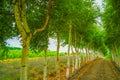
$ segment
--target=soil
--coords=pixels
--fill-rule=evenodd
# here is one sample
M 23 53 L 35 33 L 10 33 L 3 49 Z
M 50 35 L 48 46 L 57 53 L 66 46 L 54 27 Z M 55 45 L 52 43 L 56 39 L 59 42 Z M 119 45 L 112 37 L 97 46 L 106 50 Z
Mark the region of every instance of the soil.
M 89 63 L 88 67 L 86 67 L 86 69 L 80 71 L 78 75 L 77 73 L 77 76 L 76 76 L 72 79 L 69 80 L 120 80 L 120 73 L 113 64 L 111 60 L 101 59 L 94 61 L 93 65 L 91 62 L 92 66 L 91 67 Z M 82 76 L 80 75 L 83 74 Z

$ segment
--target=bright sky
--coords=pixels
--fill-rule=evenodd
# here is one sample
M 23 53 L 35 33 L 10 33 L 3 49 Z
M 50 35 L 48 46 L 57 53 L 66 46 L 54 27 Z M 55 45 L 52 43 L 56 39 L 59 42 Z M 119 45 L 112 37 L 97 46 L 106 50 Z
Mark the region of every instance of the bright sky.
M 57 40 L 53 39 L 50 38 L 49 41 L 49 47 L 48 45 L 49 49 L 50 50 L 56 51 L 57 47 L 56 48 L 57 44 Z M 63 47 L 64 46 L 60 46 L 60 52 L 67 52 L 67 46 Z
M 94 0 L 96 1 L 96 5 L 97 4 L 100 6 L 102 6 L 102 0 Z
M 18 47 L 22 48 L 21 45 L 20 40 L 18 38 L 14 37 L 15 38 L 9 39 L 5 42 L 7 42 L 9 46 L 14 47 Z
M 9 46 L 14 47 L 22 47 L 20 41 L 20 40 L 15 37 L 6 41 L 9 45 Z M 49 50 L 56 51 L 57 47 L 56 48 L 57 44 L 57 41 L 53 39 L 50 38 L 49 41 L 50 45 L 49 43 Z M 61 45 L 60 50 L 60 52 L 67 52 L 67 46 L 63 47 Z M 98 4 L 101 8 L 102 4 L 102 0 L 96 0 L 96 4 Z

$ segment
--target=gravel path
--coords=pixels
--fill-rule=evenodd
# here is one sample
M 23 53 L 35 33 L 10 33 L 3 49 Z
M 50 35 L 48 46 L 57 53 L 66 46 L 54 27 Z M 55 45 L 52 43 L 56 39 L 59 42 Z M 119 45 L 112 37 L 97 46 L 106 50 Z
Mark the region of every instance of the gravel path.
M 85 74 L 81 77 L 79 77 L 79 75 L 75 78 L 72 80 L 120 80 L 120 74 L 114 66 L 110 60 L 102 59 L 95 61 L 94 63 Z

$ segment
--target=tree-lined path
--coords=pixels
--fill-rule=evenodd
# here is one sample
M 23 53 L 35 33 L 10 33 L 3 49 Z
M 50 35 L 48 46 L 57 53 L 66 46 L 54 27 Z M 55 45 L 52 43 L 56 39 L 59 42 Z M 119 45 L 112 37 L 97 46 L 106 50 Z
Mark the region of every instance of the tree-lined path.
M 77 74 L 79 75 L 73 78 L 75 79 L 69 79 L 72 80 L 120 80 L 120 72 L 118 72 L 118 71 L 110 60 L 102 59 L 98 59 L 100 60 L 95 61 L 91 67 L 90 66 L 89 70 L 84 73 L 82 77 L 81 75 L 80 77 L 81 73 Z
M 79 80 L 81 77 L 81 80 L 120 80 L 118 71 L 116 71 L 115 66 L 111 61 L 115 62 L 118 68 L 120 69 L 120 0 L 62 0 L 0 0 L 0 80 L 65 80 L 69 78 L 72 73 L 78 72 L 77 77 L 75 74 L 74 80 Z M 19 41 L 17 45 L 21 46 L 16 49 L 14 45 L 17 40 L 14 41 L 13 38 L 17 38 Z M 11 38 L 13 44 L 9 46 L 8 40 L 9 42 Z M 95 59 L 98 57 L 102 57 L 105 59 Z M 62 46 L 65 48 L 61 50 Z M 39 56 L 40 60 L 37 60 Z M 16 62 L 16 58 L 19 60 Z M 84 63 L 87 66 L 83 66 Z M 83 70 L 81 71 L 80 66 Z M 51 42 L 52 46 L 50 47 Z

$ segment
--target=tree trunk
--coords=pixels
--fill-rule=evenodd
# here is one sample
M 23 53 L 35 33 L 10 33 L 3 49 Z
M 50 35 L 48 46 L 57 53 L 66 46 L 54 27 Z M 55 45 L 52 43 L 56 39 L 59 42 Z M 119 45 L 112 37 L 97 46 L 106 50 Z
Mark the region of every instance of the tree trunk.
M 72 73 L 74 73 L 75 69 L 75 57 L 73 49 L 73 47 L 71 47 L 72 52 L 73 56 L 72 61 Z
M 20 80 L 27 80 L 27 67 L 28 55 L 27 57 L 28 53 L 30 40 L 32 36 L 28 27 L 26 20 L 26 9 L 25 11 L 26 7 L 26 3 L 22 3 L 25 1 L 23 0 L 21 2 L 21 3 L 17 0 L 13 0 L 14 6 L 13 5 L 15 18 L 17 26 L 17 27 L 22 37 L 22 46 L 23 48 L 22 52 L 21 65 Z M 22 6 L 23 7 L 20 6 L 21 4 Z
M 93 61 L 95 58 L 95 54 L 96 56 L 94 46 L 93 48 Z
M 58 32 L 57 35 L 57 52 L 56 65 L 56 74 L 57 80 L 60 80 L 60 67 L 59 64 L 60 66 L 59 59 L 59 55 L 60 43 L 60 32 Z
M 43 80 L 47 80 L 47 49 L 45 49 L 45 53 L 44 60 L 44 74 L 43 77 L 44 75 Z
M 88 49 L 88 61 L 90 61 L 90 53 Z
M 112 50 L 111 54 L 112 56 L 112 60 L 115 61 L 115 47 L 114 46 L 116 45 L 112 45 Z
M 48 65 L 47 60 L 47 53 L 48 49 L 49 37 L 49 29 L 48 27 L 48 31 L 47 35 L 48 33 L 46 41 L 47 45 L 44 51 L 45 51 L 44 62 L 44 74 L 43 77 L 44 75 L 43 80 L 47 80 L 47 65 L 48 67 L 47 63 Z
M 72 29 L 72 25 L 70 21 L 69 28 L 69 37 L 68 44 L 68 48 L 67 61 L 67 65 L 66 74 L 66 78 L 68 78 L 70 74 L 70 51 L 71 41 L 72 37 L 71 39 L 72 35 L 71 36 Z
M 78 67 L 78 55 L 77 44 L 77 40 L 76 31 L 75 34 L 75 45 L 74 43 L 75 47 L 76 55 L 75 64 L 75 68 L 77 71 Z
M 28 37 L 23 38 L 22 42 L 23 41 L 22 47 L 23 47 L 22 53 L 21 64 L 21 73 L 20 80 L 27 80 L 27 68 L 28 56 L 29 46 L 31 37 L 30 36 L 26 36 Z
M 86 47 L 86 64 L 88 61 L 88 49 Z
M 75 64 L 74 55 L 73 53 L 72 64 L 72 73 L 74 73 L 75 69 Z
M 90 50 L 89 52 L 88 50 L 89 54 L 88 52 L 89 56 L 89 61 L 90 61 L 92 57 L 91 58 L 91 53 L 92 47 L 91 42 L 88 46 Z
M 76 64 L 75 69 L 77 70 L 79 67 L 79 57 L 78 48 L 76 48 Z
M 115 61 L 114 50 L 114 48 L 111 53 L 112 55 L 112 60 Z
M 82 49 L 81 51 L 82 43 L 82 36 L 80 39 L 80 44 L 79 55 L 78 60 L 79 58 L 79 63 L 78 64 L 80 69 L 81 63 L 81 57 Z
M 80 54 L 78 54 L 78 68 L 80 68 L 80 64 L 81 62 L 80 57 L 81 59 Z
M 49 33 L 46 41 L 47 42 L 47 46 L 45 50 L 44 49 L 45 54 L 44 59 L 44 75 L 42 76 L 44 76 L 43 79 L 43 80 L 47 80 L 47 53 L 48 47 L 49 37 Z

